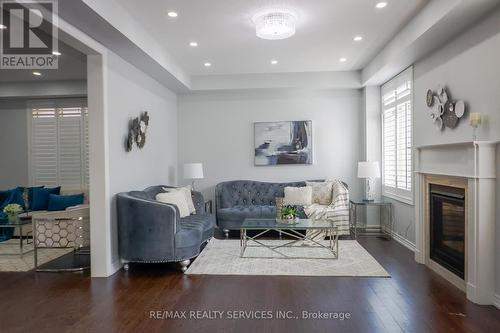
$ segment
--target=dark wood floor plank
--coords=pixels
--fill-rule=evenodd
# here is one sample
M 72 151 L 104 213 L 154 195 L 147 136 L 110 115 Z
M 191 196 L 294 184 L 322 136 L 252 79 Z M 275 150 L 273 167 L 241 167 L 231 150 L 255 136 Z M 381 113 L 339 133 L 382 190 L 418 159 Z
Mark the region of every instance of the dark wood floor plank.
M 86 274 L 20 273 L 1 273 L 0 322 L 2 332 L 207 332 L 366 332 L 500 332 L 500 311 L 491 306 L 479 306 L 468 302 L 462 292 L 424 266 L 415 263 L 412 252 L 393 241 L 365 237 L 358 240 L 379 262 L 391 274 L 391 278 L 266 276 L 186 276 L 181 274 L 176 265 L 132 265 L 129 272 L 121 271 L 107 279 L 99 278 L 91 279 Z M 150 311 L 177 311 L 211 310 L 230 311 L 292 311 L 294 316 L 301 316 L 303 312 L 327 311 L 348 312 L 353 317 L 349 320 L 307 319 L 275 319 L 257 320 L 243 319 L 167 320 L 150 318 Z

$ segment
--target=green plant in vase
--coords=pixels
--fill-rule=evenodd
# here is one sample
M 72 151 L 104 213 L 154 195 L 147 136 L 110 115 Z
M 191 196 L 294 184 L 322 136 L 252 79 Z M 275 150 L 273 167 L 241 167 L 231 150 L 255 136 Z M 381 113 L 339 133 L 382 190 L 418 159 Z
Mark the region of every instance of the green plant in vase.
M 289 205 L 282 207 L 281 212 L 282 219 L 287 220 L 294 220 L 298 215 L 298 211 L 296 207 Z
M 21 213 L 23 211 L 22 207 L 18 204 L 9 204 L 4 207 L 3 211 L 7 216 L 10 222 L 11 221 L 15 221 L 17 214 Z

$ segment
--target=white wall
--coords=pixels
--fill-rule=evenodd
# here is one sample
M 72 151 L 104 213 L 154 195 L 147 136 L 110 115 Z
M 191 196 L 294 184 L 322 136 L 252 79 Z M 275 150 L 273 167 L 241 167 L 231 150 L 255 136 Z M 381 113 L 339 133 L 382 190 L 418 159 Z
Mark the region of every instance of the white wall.
M 323 90 L 319 91 L 277 90 L 253 91 L 209 92 L 179 96 L 179 163 L 200 162 L 204 163 L 205 179 L 198 182 L 198 186 L 208 198 L 214 197 L 214 186 L 221 181 L 243 179 L 270 181 L 287 181 L 326 178 L 338 178 L 349 184 L 352 196 L 359 197 L 362 192 L 361 185 L 356 176 L 357 161 L 361 158 L 362 136 L 361 109 L 361 90 Z M 313 120 L 313 166 L 282 166 L 258 167 L 254 166 L 254 146 L 253 123 L 257 121 L 278 121 L 281 120 Z
M 433 54 L 414 65 L 414 146 L 443 143 L 463 142 L 472 140 L 472 130 L 468 123 L 468 114 L 455 129 L 446 129 L 440 132 L 436 131 L 429 116 L 429 110 L 425 103 L 425 96 L 427 89 L 436 89 L 439 84 L 445 85 L 454 99 L 463 99 L 468 104 L 468 112 L 482 112 L 486 117 L 486 122 L 479 132 L 478 139 L 500 141 L 500 104 L 498 98 L 500 87 L 500 10 L 497 10 L 474 27 Z M 500 295 L 500 171 L 497 176 L 497 184 L 496 243 L 497 247 L 496 268 L 496 293 Z M 404 204 L 397 204 L 397 218 L 402 226 L 409 225 L 409 231 L 414 230 L 414 214 L 410 212 L 409 206 Z M 497 160 L 500 161 L 500 148 L 497 148 Z
M 24 186 L 28 185 L 28 147 L 27 124 L 27 107 L 26 100 L 0 100 L 0 171 L 0 191 L 18 186 Z
M 177 150 L 177 99 L 175 94 L 118 56 L 110 52 L 107 61 L 107 76 L 105 82 L 105 87 L 108 112 L 109 160 L 109 193 L 112 202 L 111 217 L 111 260 L 116 265 L 118 258 L 116 212 L 114 197 L 116 193 L 133 190 L 141 190 L 148 186 L 160 184 L 176 184 Z M 144 111 L 148 111 L 150 119 L 145 146 L 142 150 L 135 148 L 130 152 L 125 152 L 125 141 L 128 131 L 129 120 L 140 115 Z

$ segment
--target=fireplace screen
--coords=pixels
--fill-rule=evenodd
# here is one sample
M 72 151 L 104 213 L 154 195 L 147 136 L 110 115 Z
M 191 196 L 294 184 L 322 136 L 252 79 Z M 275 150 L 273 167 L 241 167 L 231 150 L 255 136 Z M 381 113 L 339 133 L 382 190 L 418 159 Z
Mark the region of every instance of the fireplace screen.
M 453 187 L 432 184 L 430 188 L 430 258 L 463 279 L 465 274 L 465 190 Z

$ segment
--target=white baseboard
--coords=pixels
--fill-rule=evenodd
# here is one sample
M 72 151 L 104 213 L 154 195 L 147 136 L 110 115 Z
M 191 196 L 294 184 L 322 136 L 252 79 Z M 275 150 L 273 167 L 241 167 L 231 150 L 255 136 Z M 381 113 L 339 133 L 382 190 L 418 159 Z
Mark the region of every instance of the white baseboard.
M 392 238 L 413 252 L 415 252 L 416 248 L 415 244 L 411 242 L 402 236 L 393 231 L 391 233 Z
M 498 309 L 500 309 L 500 296 L 499 294 L 495 294 L 494 296 L 493 305 Z
M 112 263 L 112 265 L 111 270 L 109 276 L 113 275 L 114 274 L 122 268 L 123 264 L 120 259 L 116 260 Z

